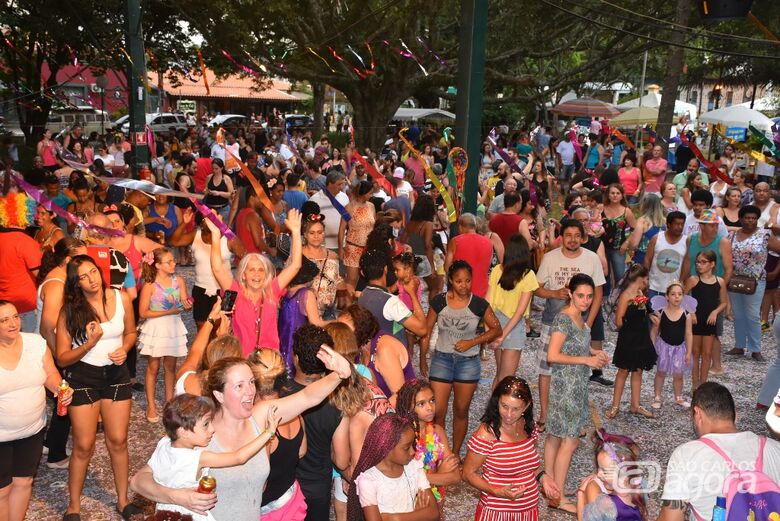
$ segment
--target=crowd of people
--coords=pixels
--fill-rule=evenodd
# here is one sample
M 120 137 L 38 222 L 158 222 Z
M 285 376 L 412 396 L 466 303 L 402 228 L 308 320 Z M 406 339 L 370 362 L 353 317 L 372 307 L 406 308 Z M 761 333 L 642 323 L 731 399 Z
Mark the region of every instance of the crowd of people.
M 177 519 L 246 521 L 269 520 L 336 520 L 447 519 L 446 488 L 462 481 L 480 491 L 474 519 L 490 521 L 536 521 L 541 493 L 552 509 L 584 519 L 645 520 L 650 509 L 641 484 L 615 470 L 642 460 L 639 446 L 628 436 L 590 428 L 589 384 L 614 387 L 612 404 L 596 404 L 596 414 L 612 420 L 625 411 L 649 423 L 663 407 L 689 409 L 701 440 L 682 444 L 670 458 L 660 509 L 663 520 L 710 517 L 730 467 L 720 453 L 738 463 L 763 459 L 763 473 L 780 484 L 780 443 L 736 430 L 734 402 L 729 390 L 709 378 L 727 371 L 721 340 L 725 320 L 734 321 L 735 343 L 725 353 L 762 363 L 761 336 L 772 328 L 780 341 L 780 320 L 770 320 L 780 304 L 780 205 L 773 200 L 772 179 L 756 178 L 726 151 L 707 173 L 695 158 L 677 162 L 685 169 L 675 174 L 657 145 L 637 152 L 596 120 L 583 134 L 573 127 L 556 137 L 548 127 L 499 133 L 496 146 L 487 141 L 480 157 L 478 209 L 450 222 L 445 199 L 463 197 L 446 167 L 451 138 L 428 126 L 407 133 L 416 150 L 392 136 L 380 150 L 362 152 L 304 131 L 275 135 L 197 128 L 158 136 L 150 180 L 159 185 L 152 194 L 105 180 L 129 175 L 124 136 L 84 137 L 77 127 L 58 139 L 44 131 L 32 168 L 20 173 L 4 167 L 0 218 L 0 520 L 23 521 L 42 453 L 51 472 L 67 470 L 68 503 L 63 521 L 81 520 L 81 498 L 99 430 L 104 433 L 116 490 L 116 511 L 124 520 L 143 513 L 131 500 L 131 489 Z M 145 420 L 166 429 L 147 464 L 131 478 L 127 440 L 134 394 L 144 392 Z M 587 434 L 593 434 L 595 469 L 574 493 L 566 492 L 572 457 Z M 755 406 L 774 414 L 780 380 L 780 356 L 767 372 Z M 536 343 L 537 375 L 518 376 L 520 357 Z M 471 410 L 479 382 L 489 382 L 493 392 L 484 411 Z M 653 402 L 641 404 L 643 375 L 654 370 Z M 201 476 L 216 478 L 217 493 L 199 488 Z M 618 332 L 613 354 L 604 349 L 606 331 Z M 482 369 L 488 355 L 496 357 L 495 375 Z M 672 399 L 664 399 L 666 375 L 672 377 Z M 145 375 L 137 374 L 138 355 L 147 358 Z M 197 329 L 188 331 L 182 316 L 191 313 Z M 476 431 L 469 433 L 469 416 L 480 416 Z M 602 371 L 610 365 L 617 369 L 614 383 Z M 627 410 L 623 411 L 626 380 L 631 386 Z M 64 218 L 49 201 L 79 219 Z

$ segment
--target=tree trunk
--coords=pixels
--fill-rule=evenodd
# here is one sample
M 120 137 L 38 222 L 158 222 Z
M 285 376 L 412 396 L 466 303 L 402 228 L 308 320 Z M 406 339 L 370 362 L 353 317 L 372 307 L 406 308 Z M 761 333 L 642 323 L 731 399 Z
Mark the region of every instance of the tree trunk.
M 323 133 L 323 108 L 325 96 L 325 85 L 320 82 L 311 82 L 313 101 L 313 121 L 314 119 L 313 136 L 316 142 Z
M 376 152 L 381 150 L 389 132 L 388 125 L 398 107 L 411 94 L 404 89 L 403 92 L 397 91 L 395 95 L 390 96 L 376 92 L 371 89 L 367 89 L 354 92 L 344 93 L 354 109 L 356 146 L 361 153 L 367 147 Z
M 678 95 L 679 85 L 684 63 L 684 49 L 678 45 L 685 44 L 685 33 L 681 31 L 671 31 L 670 42 L 678 46 L 670 46 L 667 64 L 667 71 L 663 85 L 662 96 L 656 128 L 657 135 L 660 139 L 657 143 L 661 145 L 665 158 L 668 148 L 668 140 L 673 122 L 675 101 Z M 678 0 L 675 19 L 675 23 L 687 27 L 691 9 L 691 0 Z

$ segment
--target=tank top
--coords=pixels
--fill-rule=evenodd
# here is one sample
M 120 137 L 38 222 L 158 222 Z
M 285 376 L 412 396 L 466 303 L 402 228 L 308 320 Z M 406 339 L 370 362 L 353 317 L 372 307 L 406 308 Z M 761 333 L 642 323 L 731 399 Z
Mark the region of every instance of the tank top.
M 175 206 L 172 204 L 168 204 L 165 215 L 161 216 L 156 210 L 155 205 L 151 204 L 149 207 L 149 217 L 163 217 L 171 223 L 171 226 L 167 228 L 160 223 L 155 222 L 146 225 L 146 230 L 149 232 L 156 233 L 162 231 L 164 234 L 166 242 L 168 241 L 178 225 L 178 221 L 175 210 Z
M 108 354 L 122 346 L 124 331 L 124 316 L 125 312 L 121 297 L 120 290 L 113 290 L 115 295 L 115 307 L 114 314 L 108 321 L 100 323 L 103 334 L 94 347 L 83 356 L 80 361 L 89 365 L 101 367 L 113 364 L 113 362 L 108 358 Z M 75 349 L 81 346 L 74 341 L 72 348 Z
M 43 302 L 41 298 L 41 293 L 44 285 L 52 281 L 57 281 L 65 285 L 65 280 L 58 278 L 53 278 L 48 279 L 44 280 L 37 288 L 36 306 L 36 313 L 37 319 L 35 329 L 36 334 L 40 330 L 40 326 L 42 318 Z
M 650 240 L 656 235 L 660 233 L 663 229 L 662 227 L 654 225 L 643 233 L 633 257 L 633 261 L 638 264 L 642 264 L 644 260 Z
M 741 223 L 739 219 L 733 221 L 728 218 L 725 212 L 723 213 L 722 219 L 724 223 L 727 227 L 741 227 Z M 780 217 L 780 214 L 777 216 Z
M 247 207 L 239 211 L 236 220 L 236 232 L 238 237 L 241 241 L 247 253 L 262 253 L 255 244 L 250 230 L 246 224 L 246 220 L 250 214 L 255 213 L 255 209 Z M 260 230 L 261 236 L 264 236 L 264 231 L 262 226 L 260 226 Z
M 665 293 L 668 286 L 674 279 L 680 279 L 680 272 L 682 264 L 686 251 L 686 237 L 682 236 L 677 242 L 673 244 L 669 243 L 666 237 L 666 232 L 659 232 L 656 236 L 656 242 L 654 252 L 654 256 L 649 271 L 650 289 L 657 292 Z
M 418 233 L 414 232 L 408 232 L 407 237 L 407 243 L 412 249 L 412 251 L 415 255 L 422 256 L 426 255 L 426 247 L 422 235 Z
M 758 227 L 763 228 L 770 218 L 770 213 L 772 208 L 776 203 L 770 200 L 770 201 L 764 209 L 761 214 L 758 220 Z
M 188 377 L 193 374 L 196 374 L 196 371 L 187 371 L 182 374 L 180 378 L 176 381 L 174 391 L 174 396 L 178 396 L 186 393 L 185 386 L 185 382 Z
M 588 155 L 586 163 L 586 169 L 594 169 L 598 164 L 600 154 L 599 153 L 599 147 L 595 145 L 588 150 Z
M 690 244 L 688 249 L 689 259 L 691 259 L 690 266 L 690 273 L 685 275 L 696 275 L 695 264 L 695 260 L 699 253 L 704 250 L 712 250 L 716 256 L 716 262 L 715 273 L 718 277 L 722 277 L 724 273 L 724 266 L 719 247 L 719 242 L 723 237 L 719 235 L 710 243 L 707 245 L 702 245 L 699 240 L 700 236 L 700 233 L 696 233 L 691 236 Z
M 385 396 L 390 396 L 393 394 L 383 377 L 376 368 L 375 362 L 377 347 L 379 339 L 388 334 L 381 331 L 378 331 L 371 340 L 370 347 L 370 357 L 367 366 L 371 371 L 374 376 L 376 385 L 385 393 Z M 412 381 L 415 377 L 411 356 L 408 356 L 407 364 L 402 369 L 405 381 Z
M 182 305 L 180 290 L 177 277 L 173 277 L 172 286 L 167 288 L 156 282 L 154 284 L 154 289 L 150 300 L 149 309 L 152 311 L 162 311 L 169 310 Z
M 659 334 L 663 341 L 672 346 L 677 346 L 683 344 L 685 341 L 686 314 L 684 311 L 676 321 L 672 321 L 666 314 L 665 311 L 662 311 L 660 321 L 659 330 Z
M 211 245 L 204 242 L 201 235 L 201 230 L 197 229 L 192 245 L 193 255 L 195 262 L 195 278 L 194 285 L 204 289 L 207 296 L 215 296 L 220 289 L 211 269 L 210 256 Z M 225 270 L 230 271 L 231 253 L 228 246 L 228 239 L 222 235 L 220 245 L 222 262 Z
M 263 449 L 243 465 L 224 468 L 211 468 L 210 473 L 217 481 L 220 500 L 210 512 L 215 519 L 233 521 L 257 521 L 260 517 L 262 491 L 267 481 L 270 469 L 267 451 Z M 226 452 L 219 444 L 217 436 L 214 436 L 206 449 L 216 452 Z M 249 417 L 255 435 L 259 435 L 261 430 L 253 418 Z
M 304 427 L 302 422 L 299 418 L 299 430 L 292 438 L 285 438 L 277 431 L 276 435 L 278 442 L 276 449 L 270 454 L 269 459 L 270 470 L 267 481 L 267 487 L 262 495 L 262 502 L 263 506 L 281 497 L 292 485 L 295 481 L 296 470 L 298 465 L 300 448 L 303 441 Z
M 203 204 L 210 208 L 221 208 L 229 203 L 229 199 L 224 197 L 208 194 L 203 199 Z M 224 175 L 219 185 L 213 185 L 214 177 L 210 178 L 207 184 L 207 188 L 210 190 L 224 192 L 228 190 Z
M 123 252 L 129 263 L 133 271 L 135 278 L 136 286 L 140 287 L 142 278 L 141 274 L 142 254 L 135 246 L 134 242 L 135 236 L 131 234 L 131 241 L 127 250 Z

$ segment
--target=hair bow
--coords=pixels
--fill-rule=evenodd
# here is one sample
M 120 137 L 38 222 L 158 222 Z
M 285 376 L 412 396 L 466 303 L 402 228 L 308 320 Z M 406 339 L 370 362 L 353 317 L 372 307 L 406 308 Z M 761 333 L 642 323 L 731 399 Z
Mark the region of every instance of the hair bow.
M 155 261 L 154 257 L 154 253 L 152 251 L 148 251 L 143 257 L 143 261 L 149 265 L 153 265 Z
M 109 204 L 111 205 L 107 205 L 104 209 L 104 213 L 109 211 L 118 212 L 118 207 L 114 204 Z

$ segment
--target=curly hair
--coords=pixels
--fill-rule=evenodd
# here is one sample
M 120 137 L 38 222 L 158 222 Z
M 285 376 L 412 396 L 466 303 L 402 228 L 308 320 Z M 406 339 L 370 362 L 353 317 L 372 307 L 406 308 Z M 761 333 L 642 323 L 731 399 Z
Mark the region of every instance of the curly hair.
M 379 323 L 372 313 L 366 308 L 357 304 L 352 304 L 343 311 L 349 314 L 353 320 L 355 335 L 358 346 L 363 346 L 370 341 L 379 330 Z
M 413 426 L 416 433 L 419 433 L 421 428 L 419 419 L 415 413 L 415 405 L 417 400 L 417 396 L 419 392 L 425 389 L 433 390 L 430 383 L 427 379 L 422 378 L 410 380 L 404 383 L 397 393 L 396 408 L 396 414 L 408 420 Z
M 327 370 L 322 361 L 318 359 L 316 355 L 319 351 L 322 344 L 333 346 L 333 340 L 326 330 L 320 327 L 309 324 L 305 324 L 294 333 L 293 340 L 293 352 L 298 362 L 298 366 L 303 374 L 312 375 L 325 373 Z
M 359 458 L 353 470 L 352 476 L 353 480 L 349 488 L 347 506 L 347 521 L 363 521 L 363 512 L 359 500 L 355 480 L 361 474 L 380 463 L 395 447 L 399 443 L 404 430 L 412 428 L 408 420 L 394 413 L 388 413 L 375 419 L 367 430 Z
M 510 396 L 524 401 L 528 405 L 523 414 L 524 422 L 524 430 L 529 437 L 532 434 L 534 426 L 533 417 L 533 398 L 529 387 L 526 381 L 520 377 L 512 376 L 507 376 L 499 382 L 491 395 L 483 415 L 479 420 L 490 429 L 497 439 L 500 439 L 500 431 L 501 419 L 499 411 L 499 401 L 502 396 Z
M 104 288 L 102 273 L 92 258 L 86 255 L 77 255 L 71 259 L 67 266 L 63 306 L 65 313 L 66 327 L 73 340 L 77 342 L 86 341 L 86 325 L 93 321 L 100 321 L 96 311 L 87 300 L 80 285 L 78 270 L 84 264 L 90 264 L 95 267 L 101 282 L 101 289 Z M 102 290 L 102 304 L 104 313 L 107 317 L 106 303 L 106 292 Z M 123 303 L 119 301 L 115 304 L 119 307 Z
M 353 369 L 349 378 L 341 381 L 338 386 L 328 397 L 328 401 L 346 417 L 350 418 L 359 413 L 371 398 L 371 393 L 367 384 L 367 380 Z
M 434 199 L 425 193 L 424 195 L 419 196 L 410 215 L 410 221 L 433 221 L 436 214 L 436 207 Z

